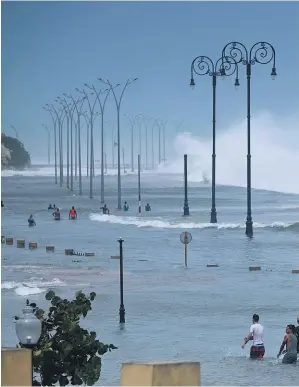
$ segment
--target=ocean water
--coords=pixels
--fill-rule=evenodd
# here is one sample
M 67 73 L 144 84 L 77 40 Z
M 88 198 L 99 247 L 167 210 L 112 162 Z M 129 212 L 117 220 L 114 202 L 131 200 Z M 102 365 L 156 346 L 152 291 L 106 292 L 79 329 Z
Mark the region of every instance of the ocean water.
M 138 216 L 137 175 L 127 175 L 122 178 L 124 200 L 128 201 L 130 208 L 128 214 L 116 210 L 117 196 L 116 176 L 106 176 L 105 197 L 111 216 L 100 214 L 100 175 L 94 179 L 95 199 L 88 199 L 88 179 L 84 177 L 84 193 L 82 197 L 54 184 L 53 176 L 42 176 L 42 172 L 36 170 L 16 176 L 2 176 L 2 198 L 6 206 L 2 211 L 2 235 L 16 238 L 13 246 L 2 245 L 2 346 L 16 346 L 13 316 L 19 314 L 27 298 L 46 308 L 45 293 L 50 288 L 63 297 L 72 297 L 77 290 L 98 293 L 92 311 L 81 324 L 96 331 L 102 342 L 115 344 L 118 349 L 104 356 L 100 385 L 119 385 L 121 363 L 128 361 L 181 360 L 201 361 L 202 385 L 299 385 L 299 365 L 284 365 L 276 358 L 287 324 L 295 324 L 299 309 L 299 275 L 291 273 L 292 269 L 299 269 L 299 195 L 257 190 L 252 191 L 254 230 L 254 239 L 245 238 L 244 221 L 246 217 L 246 189 L 224 186 L 217 186 L 217 199 L 218 225 L 209 225 L 211 186 L 193 182 L 189 187 L 190 217 L 182 217 L 183 197 L 182 175 L 142 174 L 142 203 L 150 202 L 152 212 Z M 249 361 L 249 342 L 244 351 L 241 346 L 249 330 L 253 313 L 258 313 L 265 328 L 265 358 L 261 361 Z M 119 261 L 110 258 L 119 252 L 118 237 L 124 237 L 124 300 L 126 311 L 126 323 L 124 329 L 118 325 L 119 295 Z M 180 233 L 186 230 L 192 234 L 192 240 L 188 247 L 188 267 L 184 268 L 184 247 L 180 241 Z M 47 209 L 49 203 L 54 203 L 62 209 L 62 220 L 56 223 Z M 95 257 L 72 257 L 63 255 L 66 248 L 72 248 L 78 252 L 95 252 Z M 68 221 L 68 211 L 73 204 L 78 212 L 78 221 Z M 32 212 L 38 225 L 29 229 L 26 220 Z M 16 239 L 26 239 L 26 249 L 16 249 Z M 38 242 L 38 250 L 28 250 L 28 241 Z M 56 253 L 46 253 L 45 245 L 55 245 Z M 262 271 L 249 272 L 248 266 L 261 265 Z M 216 268 L 208 268 L 206 264 L 219 264 Z

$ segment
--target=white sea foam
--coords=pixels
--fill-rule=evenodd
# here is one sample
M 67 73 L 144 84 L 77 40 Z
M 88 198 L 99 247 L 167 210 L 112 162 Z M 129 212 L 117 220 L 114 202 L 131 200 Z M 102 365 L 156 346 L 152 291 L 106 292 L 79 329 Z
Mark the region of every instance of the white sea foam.
M 245 223 L 221 223 L 215 224 L 207 223 L 185 222 L 179 222 L 163 220 L 162 218 L 143 219 L 139 217 L 129 217 L 110 215 L 95 214 L 91 214 L 90 219 L 95 221 L 126 225 L 132 225 L 141 228 L 145 227 L 154 228 L 177 229 L 209 229 L 213 228 L 218 229 L 232 229 L 245 228 Z M 285 229 L 299 224 L 299 223 L 294 223 L 274 222 L 270 224 L 257 223 L 253 223 L 255 228 L 268 228 Z
M 37 294 L 42 293 L 53 287 L 57 287 L 66 286 L 66 283 L 62 281 L 58 278 L 54 278 L 54 279 L 50 281 L 46 281 L 41 278 L 32 277 L 29 281 L 21 282 L 10 281 L 2 282 L 1 287 L 2 290 L 6 289 L 7 290 L 14 290 L 15 293 L 20 296 L 25 296 Z
M 298 120 L 298 114 L 286 119 L 275 116 L 266 112 L 255 113 L 252 119 L 251 132 L 252 176 L 252 188 L 292 193 L 299 193 L 299 183 L 298 172 L 299 158 L 298 145 L 299 141 Z M 230 126 L 224 130 L 218 130 L 216 140 L 217 184 L 236 186 L 246 186 L 246 158 L 247 150 L 246 119 Z M 179 133 L 174 142 L 174 154 L 171 161 L 166 166 L 160 165 L 159 171 L 165 173 L 182 173 L 182 164 L 183 154 L 188 154 L 188 177 L 190 182 L 202 182 L 205 175 L 211 181 L 211 162 L 212 142 L 211 137 L 207 138 L 197 137 L 190 133 Z

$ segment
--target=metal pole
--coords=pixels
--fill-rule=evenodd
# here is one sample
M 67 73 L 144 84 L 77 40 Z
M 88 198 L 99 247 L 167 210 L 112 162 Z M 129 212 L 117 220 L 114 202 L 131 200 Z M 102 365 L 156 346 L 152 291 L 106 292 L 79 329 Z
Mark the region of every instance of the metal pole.
M 112 169 L 116 168 L 115 167 L 115 151 L 114 136 L 114 129 L 112 129 Z
M 125 323 L 125 315 L 124 298 L 123 279 L 123 244 L 124 240 L 121 238 L 119 238 L 118 243 L 119 241 L 119 245 L 120 265 L 120 299 L 119 318 L 119 323 Z
M 131 171 L 134 172 L 134 125 L 132 125 L 131 128 Z
M 107 157 L 106 152 L 104 156 L 105 156 L 105 173 L 106 175 L 108 170 L 107 163 Z
M 159 124 L 158 126 L 158 150 L 159 166 L 161 163 L 161 129 Z
M 213 146 L 212 144 L 213 149 L 212 160 L 212 203 L 211 214 L 210 223 L 217 223 L 217 216 L 215 199 L 215 195 L 216 173 L 216 144 L 215 146 L 216 138 L 216 88 L 217 76 L 215 72 L 214 72 L 212 77 L 213 97 Z
M 185 248 L 185 267 L 187 267 L 187 245 L 186 240 L 184 244 Z
M 93 179 L 94 175 L 93 171 L 94 167 L 94 157 L 93 138 L 93 111 L 91 111 L 90 128 L 90 194 L 89 196 L 91 200 L 93 197 Z
M 187 154 L 185 154 L 184 157 L 184 209 L 183 207 L 184 212 L 184 216 L 188 216 L 190 215 L 189 211 L 188 198 L 188 183 L 187 162 Z
M 75 124 L 75 180 L 77 180 L 78 168 L 77 155 L 78 157 L 78 130 L 76 122 Z
M 166 159 L 165 152 L 166 148 L 165 141 L 165 127 L 166 123 L 164 123 L 163 128 L 163 160 L 165 164 Z
M 246 230 L 246 234 L 249 238 L 253 236 L 253 224 L 252 220 L 251 201 L 251 115 L 250 117 L 251 111 L 251 99 L 250 101 L 251 96 L 250 91 L 251 93 L 250 85 L 251 87 L 251 65 L 249 60 L 246 67 L 247 79 L 247 209 Z
M 141 165 L 142 149 L 142 140 L 141 136 L 142 138 L 141 134 L 142 124 L 142 119 L 139 124 L 139 149 L 140 165 Z
M 153 171 L 155 169 L 154 156 L 154 130 L 155 122 L 152 127 L 152 134 L 151 132 L 152 136 L 151 135 L 152 139 L 151 137 L 152 142 L 151 140 L 152 144 L 152 167 Z
M 70 136 L 71 140 L 70 138 L 71 144 L 71 158 L 70 156 L 71 160 L 71 186 L 70 188 L 72 192 L 73 190 L 73 179 L 74 181 L 73 176 L 74 178 L 73 173 L 73 120 L 71 117 L 70 124 Z
M 148 128 L 146 124 L 145 126 L 145 154 L 146 158 L 145 163 L 146 164 L 145 168 L 147 171 L 148 167 Z
M 81 113 L 79 113 L 78 116 L 78 149 L 79 155 L 78 153 L 79 163 L 79 195 L 83 196 L 82 195 L 82 178 L 81 161 L 81 134 L 80 121 Z
M 104 112 L 102 108 L 101 117 L 101 203 L 104 203 Z
M 54 154 L 55 170 L 55 184 L 57 184 L 57 133 L 56 122 L 58 121 L 55 121 L 54 124 L 54 150 L 55 156 Z
M 69 124 L 70 118 L 68 113 L 67 116 L 67 189 L 71 188 L 70 187 L 69 184 L 70 178 L 69 174 L 70 170 L 69 161 L 69 136 L 70 138 L 69 133 Z
M 87 158 L 87 167 L 86 165 L 87 178 L 89 175 L 89 124 L 87 124 L 87 145 L 86 143 L 87 147 L 87 154 L 86 152 Z
M 121 163 L 120 144 L 120 108 L 121 107 L 117 106 L 117 143 L 118 147 L 117 151 L 118 161 L 118 179 L 117 177 L 118 183 L 118 207 L 117 205 L 118 210 L 121 210 L 122 209 L 121 204 Z
M 138 155 L 138 214 L 141 215 L 141 177 L 140 170 L 141 172 L 140 161 L 140 155 Z
M 50 132 L 48 128 L 48 165 L 49 165 L 51 164 L 50 159 L 50 140 L 51 142 L 50 137 Z

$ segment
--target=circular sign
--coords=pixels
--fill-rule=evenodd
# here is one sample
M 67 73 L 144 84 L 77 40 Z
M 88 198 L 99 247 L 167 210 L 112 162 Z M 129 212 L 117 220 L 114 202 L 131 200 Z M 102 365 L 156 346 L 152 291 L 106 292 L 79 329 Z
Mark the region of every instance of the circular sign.
M 190 243 L 192 239 L 192 235 L 188 232 L 182 232 L 180 236 L 180 241 L 184 244 L 188 244 Z

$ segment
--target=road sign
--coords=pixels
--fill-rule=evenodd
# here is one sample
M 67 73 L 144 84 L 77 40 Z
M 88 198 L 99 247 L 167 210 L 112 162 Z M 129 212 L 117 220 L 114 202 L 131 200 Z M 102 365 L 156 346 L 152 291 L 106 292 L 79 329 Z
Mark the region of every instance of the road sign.
M 190 243 L 192 239 L 192 235 L 188 232 L 182 232 L 180 236 L 180 241 L 184 244 L 186 245 Z

